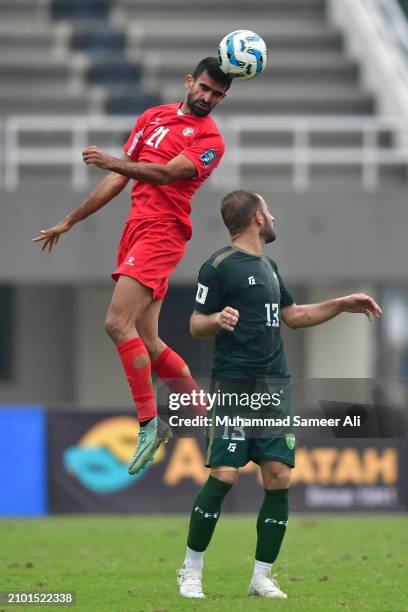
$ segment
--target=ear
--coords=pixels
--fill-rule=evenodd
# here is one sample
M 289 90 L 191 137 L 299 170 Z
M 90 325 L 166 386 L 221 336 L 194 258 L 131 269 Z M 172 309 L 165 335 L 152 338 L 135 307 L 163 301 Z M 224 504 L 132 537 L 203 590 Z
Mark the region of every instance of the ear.
M 264 221 L 264 218 L 260 210 L 257 210 L 255 215 L 257 222 L 261 225 L 263 225 Z
M 189 90 L 192 86 L 194 82 L 194 78 L 193 77 L 191 74 L 188 74 L 185 79 L 185 88 Z

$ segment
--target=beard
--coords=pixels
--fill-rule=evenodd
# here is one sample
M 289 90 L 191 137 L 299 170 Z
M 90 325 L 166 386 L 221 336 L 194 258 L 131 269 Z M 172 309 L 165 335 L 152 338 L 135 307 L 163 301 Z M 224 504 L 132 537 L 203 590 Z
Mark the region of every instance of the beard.
M 266 244 L 268 244 L 274 242 L 276 239 L 276 234 L 273 228 L 269 228 L 269 230 L 262 235 L 261 236 Z
M 193 94 L 189 93 L 186 100 L 188 108 L 194 116 L 202 117 L 206 116 L 210 113 L 212 109 L 211 105 L 205 105 L 206 108 L 203 107 L 198 103 L 205 104 L 204 102 L 197 100 Z
M 266 216 L 263 213 L 263 215 L 265 222 L 264 226 L 260 232 L 260 238 L 264 239 L 265 244 L 268 244 L 275 241 L 276 239 L 276 233 L 273 227 L 269 222 Z

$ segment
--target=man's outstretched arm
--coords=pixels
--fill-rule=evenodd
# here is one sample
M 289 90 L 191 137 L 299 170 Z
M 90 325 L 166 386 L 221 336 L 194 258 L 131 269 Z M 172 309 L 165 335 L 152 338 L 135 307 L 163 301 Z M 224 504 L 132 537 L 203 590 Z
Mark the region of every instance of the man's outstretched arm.
M 125 155 L 120 159 L 111 156 L 94 146 L 91 146 L 83 151 L 83 158 L 85 163 L 94 165 L 102 169 L 108 170 L 122 175 L 126 177 L 153 184 L 164 185 L 176 180 L 187 179 L 194 178 L 197 174 L 197 169 L 193 161 L 181 154 L 176 157 L 166 164 L 135 162 L 129 156 Z
M 198 339 L 205 339 L 215 335 L 219 330 L 233 331 L 239 319 L 239 312 L 231 307 L 225 307 L 222 311 L 211 314 L 203 314 L 195 311 L 191 316 L 190 321 L 190 332 L 193 338 Z
M 47 249 L 49 253 L 57 244 L 61 234 L 68 232 L 75 224 L 89 216 L 107 204 L 124 189 L 128 182 L 128 178 L 112 172 L 102 179 L 95 187 L 86 199 L 82 202 L 80 206 L 70 213 L 54 226 L 45 230 L 41 230 L 41 234 L 32 239 L 35 242 L 43 241 L 42 249 L 43 251 Z
M 335 317 L 344 312 L 365 314 L 371 320 L 382 316 L 382 310 L 372 297 L 361 293 L 336 298 L 317 304 L 300 305 L 294 304 L 290 306 L 283 308 L 281 313 L 282 319 L 287 325 L 293 329 L 318 325 L 330 320 Z

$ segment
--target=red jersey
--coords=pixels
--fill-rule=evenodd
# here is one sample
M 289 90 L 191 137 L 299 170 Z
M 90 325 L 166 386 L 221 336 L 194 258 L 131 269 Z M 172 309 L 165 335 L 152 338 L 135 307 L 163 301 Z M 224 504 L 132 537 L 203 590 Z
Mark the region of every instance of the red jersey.
M 196 178 L 177 180 L 165 185 L 157 185 L 135 180 L 131 192 L 132 203 L 128 219 L 173 218 L 188 226 L 188 235 L 191 236 L 191 200 L 195 192 L 219 164 L 225 149 L 223 140 L 215 123 L 210 116 L 200 117 L 190 114 L 184 114 L 180 112 L 181 102 L 151 108 L 145 111 L 138 119 L 123 150 L 134 160 L 140 162 L 166 164 L 181 153 L 195 164 L 197 171 Z

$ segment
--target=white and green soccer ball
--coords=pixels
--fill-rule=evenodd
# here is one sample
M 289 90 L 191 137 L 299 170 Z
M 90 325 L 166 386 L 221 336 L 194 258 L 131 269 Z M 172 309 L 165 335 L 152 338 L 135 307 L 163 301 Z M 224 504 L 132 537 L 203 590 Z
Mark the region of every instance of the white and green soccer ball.
M 232 77 L 238 79 L 251 79 L 261 73 L 265 68 L 267 60 L 267 48 L 265 43 L 259 35 L 249 30 L 237 30 L 226 35 L 219 44 L 218 55 L 219 64 L 222 71 Z

